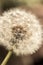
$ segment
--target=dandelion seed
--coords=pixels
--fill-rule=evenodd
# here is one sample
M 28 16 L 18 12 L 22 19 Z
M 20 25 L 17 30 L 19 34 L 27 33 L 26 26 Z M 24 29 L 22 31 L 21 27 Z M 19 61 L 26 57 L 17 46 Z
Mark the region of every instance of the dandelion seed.
M 0 45 L 2 45 L 6 47 L 6 49 L 11 50 L 15 53 L 17 54 L 15 55 L 23 55 L 32 54 L 36 52 L 40 47 L 42 43 L 41 44 L 42 38 L 42 33 L 41 26 L 39 22 L 35 16 L 29 12 L 27 12 L 24 10 L 17 8 L 13 9 L 12 9 L 8 11 L 3 13 L 3 16 L 0 16 Z

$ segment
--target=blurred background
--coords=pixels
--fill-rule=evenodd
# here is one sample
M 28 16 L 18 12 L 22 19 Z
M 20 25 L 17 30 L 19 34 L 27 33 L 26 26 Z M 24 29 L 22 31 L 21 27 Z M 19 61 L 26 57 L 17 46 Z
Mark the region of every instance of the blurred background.
M 40 23 L 42 26 L 43 28 L 43 0 L 0 0 L 0 15 L 5 11 L 9 9 L 15 7 L 13 8 L 18 7 L 26 8 L 29 12 L 30 11 L 35 14 L 40 21 Z M 35 54 L 26 56 L 17 56 L 13 54 L 12 54 L 11 58 L 10 58 L 8 63 L 6 64 L 9 65 L 43 65 L 43 44 L 42 46 Z M 0 47 L 0 64 L 2 62 L 8 52 L 9 51 L 5 50 L 5 48 L 1 46 Z M 42 41 L 42 43 L 43 43 L 43 42 Z

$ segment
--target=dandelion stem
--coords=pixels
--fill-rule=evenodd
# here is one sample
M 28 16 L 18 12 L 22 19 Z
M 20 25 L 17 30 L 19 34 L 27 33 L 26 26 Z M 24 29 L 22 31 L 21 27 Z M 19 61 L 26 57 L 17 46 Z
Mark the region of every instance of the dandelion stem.
M 12 51 L 9 51 L 4 60 L 1 64 L 2 65 L 6 65 L 11 55 L 12 55 Z

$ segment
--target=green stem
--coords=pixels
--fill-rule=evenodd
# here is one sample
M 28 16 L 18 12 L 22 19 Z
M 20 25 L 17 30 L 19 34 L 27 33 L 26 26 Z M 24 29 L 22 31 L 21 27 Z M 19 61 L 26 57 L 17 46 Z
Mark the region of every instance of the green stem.
M 12 54 L 12 51 L 9 51 L 3 62 L 2 61 L 1 65 L 6 65 L 9 59 Z

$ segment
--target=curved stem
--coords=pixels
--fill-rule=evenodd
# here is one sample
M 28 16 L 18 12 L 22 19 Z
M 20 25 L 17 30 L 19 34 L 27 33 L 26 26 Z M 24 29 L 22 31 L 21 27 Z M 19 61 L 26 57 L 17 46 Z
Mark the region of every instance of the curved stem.
M 12 55 L 12 51 L 9 51 L 4 60 L 1 64 L 2 65 L 6 65 L 11 55 Z

